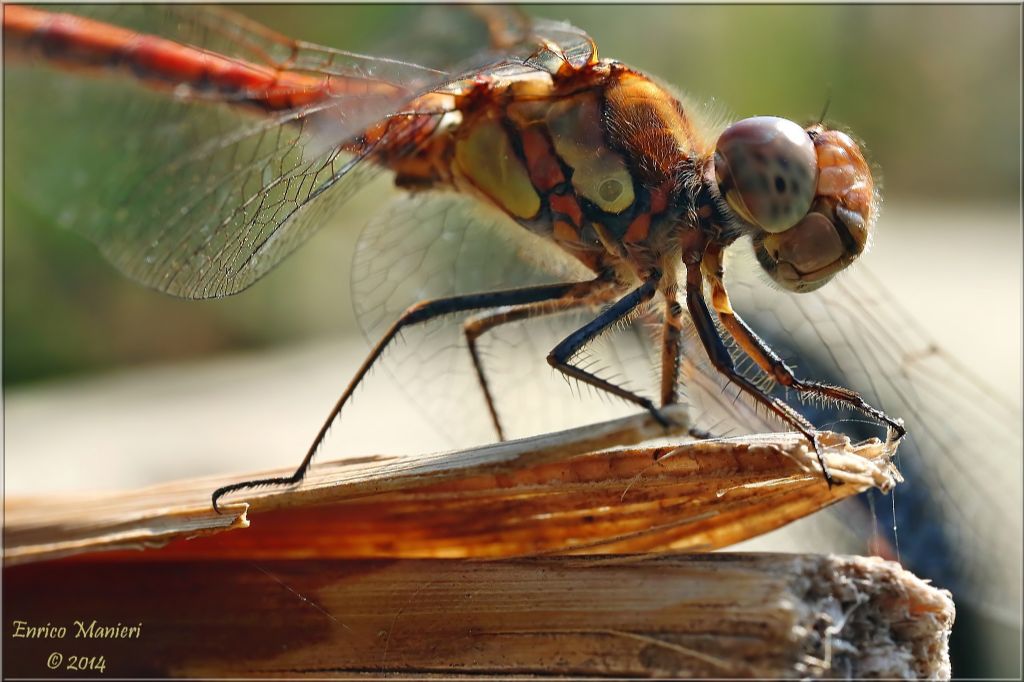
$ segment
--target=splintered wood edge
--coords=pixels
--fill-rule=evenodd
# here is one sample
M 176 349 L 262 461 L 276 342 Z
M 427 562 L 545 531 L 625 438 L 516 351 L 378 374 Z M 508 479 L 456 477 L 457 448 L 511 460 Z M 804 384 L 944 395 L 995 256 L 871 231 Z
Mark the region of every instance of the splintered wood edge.
M 875 558 L 765 553 L 720 553 L 707 555 L 560 557 L 491 561 L 417 560 L 355 560 L 297 561 L 181 561 L 169 571 L 154 570 L 151 564 L 110 561 L 100 570 L 84 570 L 77 562 L 16 567 L 7 572 L 11 611 L 31 621 L 79 618 L 83 612 L 103 622 L 138 622 L 155 634 L 106 652 L 128 674 L 141 670 L 173 677 L 225 677 L 386 674 L 390 677 L 454 674 L 504 679 L 537 675 L 572 677 L 824 678 L 949 679 L 948 641 L 955 613 L 950 594 L 928 584 L 894 563 Z M 5 661 L 18 676 L 37 669 L 39 658 L 17 647 L 18 660 Z M 120 598 L 110 599 L 111 580 Z M 181 599 L 198 591 L 202 598 Z
M 250 490 L 235 494 L 236 499 L 244 494 L 247 501 L 222 504 L 222 514 L 214 512 L 209 502 L 212 489 L 243 479 L 289 475 L 289 470 L 258 472 L 245 476 L 190 479 L 128 492 L 63 497 L 7 500 L 5 562 L 9 565 L 89 552 L 162 546 L 174 539 L 196 537 L 249 526 L 248 513 L 341 502 L 481 476 L 512 475 L 551 463 L 596 456 L 607 449 L 666 436 L 666 430 L 645 413 L 585 427 L 450 453 L 438 453 L 405 457 L 379 456 L 341 460 L 315 466 L 300 486 Z M 887 492 L 900 478 L 891 461 L 892 449 L 874 440 L 854 446 L 843 435 L 822 433 L 826 462 L 835 480 L 844 484 L 836 499 L 874 487 Z M 822 477 L 816 454 L 799 434 L 784 433 L 693 442 L 667 449 L 662 461 L 692 452 L 711 452 L 727 458 L 733 452 L 766 450 L 785 455 L 810 477 Z M 684 407 L 666 409 L 676 435 L 689 429 Z
M 933 586 L 897 564 L 877 557 L 796 555 L 797 571 L 806 589 L 794 605 L 802 624 L 813 623 L 813 630 L 821 639 L 821 658 L 807 657 L 808 673 L 819 675 L 827 674 L 858 678 L 901 679 L 950 679 L 949 641 L 955 616 L 955 606 L 950 592 Z M 820 672 L 813 669 L 822 665 Z

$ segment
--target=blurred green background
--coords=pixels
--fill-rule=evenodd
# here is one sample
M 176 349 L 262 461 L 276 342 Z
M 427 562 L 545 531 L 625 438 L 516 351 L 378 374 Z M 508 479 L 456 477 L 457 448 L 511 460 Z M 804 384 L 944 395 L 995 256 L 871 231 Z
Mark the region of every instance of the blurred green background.
M 662 78 L 695 98 L 711 99 L 737 117 L 770 113 L 801 120 L 816 118 L 831 95 L 828 118 L 848 126 L 867 143 L 871 159 L 882 169 L 886 206 L 924 205 L 941 210 L 946 205 L 1015 206 L 1019 187 L 1020 12 L 1016 6 L 722 6 L 639 7 L 530 6 L 529 13 L 570 21 L 586 29 L 597 41 L 602 56 L 615 58 Z M 344 225 L 317 235 L 318 247 L 304 248 L 259 285 L 229 299 L 199 303 L 176 300 L 135 286 L 103 263 L 91 243 L 56 227 L 53 208 L 26 201 L 23 170 L 39 164 L 32 154 L 31 109 L 47 104 L 9 89 L 5 99 L 4 386 L 123 365 L 179 359 L 240 348 L 257 348 L 351 329 L 347 274 L 352 243 L 381 195 L 372 191 L 350 203 L 337 220 Z M 402 36 L 430 33 L 445 14 L 408 6 L 259 6 L 236 8 L 290 36 L 357 51 L 427 55 L 420 41 Z

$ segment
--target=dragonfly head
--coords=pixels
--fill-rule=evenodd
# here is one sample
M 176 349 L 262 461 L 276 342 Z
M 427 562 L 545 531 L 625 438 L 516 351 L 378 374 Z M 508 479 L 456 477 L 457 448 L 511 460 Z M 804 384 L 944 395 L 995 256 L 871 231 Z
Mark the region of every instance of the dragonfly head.
M 714 157 L 715 175 L 720 193 L 736 217 L 754 228 L 754 252 L 763 269 L 780 285 L 794 292 L 805 292 L 820 288 L 867 249 L 877 210 L 878 199 L 870 169 L 856 142 L 843 132 L 817 124 L 804 128 L 786 119 L 762 116 L 745 119 L 730 126 L 719 138 Z

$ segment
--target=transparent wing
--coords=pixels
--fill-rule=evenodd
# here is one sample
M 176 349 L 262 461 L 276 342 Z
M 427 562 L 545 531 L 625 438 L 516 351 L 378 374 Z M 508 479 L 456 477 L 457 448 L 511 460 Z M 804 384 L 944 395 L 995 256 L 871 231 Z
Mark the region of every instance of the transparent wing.
M 71 9 L 94 18 L 265 66 L 359 82 L 388 83 L 391 88 L 347 88 L 309 106 L 269 114 L 242 107 L 228 95 L 214 95 L 184 84 L 170 93 L 143 87 L 125 74 L 95 76 L 51 71 L 38 62 L 7 70 L 5 115 L 8 145 L 5 161 L 12 188 L 62 224 L 88 235 L 111 261 L 130 276 L 151 287 L 186 298 L 217 297 L 237 292 L 258 279 L 313 233 L 330 213 L 373 173 L 368 164 L 341 151 L 342 143 L 367 125 L 394 111 L 414 92 L 441 78 L 438 72 L 395 61 L 374 59 L 285 39 L 237 15 L 205 7 L 163 6 L 105 6 Z
M 470 6 L 469 11 L 455 12 L 443 7 L 429 7 L 424 10 L 413 44 L 395 45 L 395 53 L 407 55 L 421 63 L 442 64 L 451 75 L 449 83 L 457 90 L 465 79 L 471 80 L 483 74 L 501 77 L 509 77 L 529 71 L 544 71 L 554 74 L 566 67 L 576 69 L 597 60 L 597 46 L 585 31 L 566 22 L 560 22 L 529 16 L 512 8 L 498 5 Z
M 306 106 L 267 115 L 239 105 L 243 95 L 206 92 L 200 84 L 178 83 L 171 93 L 142 88 L 128 76 L 84 78 L 76 73 L 45 73 L 34 67 L 8 73 L 6 119 L 9 127 L 7 169 L 15 190 L 66 226 L 88 235 L 120 270 L 146 285 L 185 298 L 209 298 L 232 294 L 252 284 L 315 232 L 332 212 L 373 174 L 368 151 L 355 156 L 342 152 L 343 144 L 370 124 L 396 111 L 418 91 L 458 83 L 476 72 L 464 68 L 453 75 L 399 60 L 375 58 L 288 39 L 237 14 L 209 7 L 148 5 L 47 8 L 53 11 L 68 11 L 256 65 L 330 79 L 350 85 Z M 512 51 L 507 58 L 488 54 L 471 61 L 497 69 L 524 61 Z M 569 28 L 557 27 L 556 37 L 566 39 L 569 52 L 578 58 L 581 50 Z M 520 52 L 534 49 L 523 42 Z
M 863 265 L 812 294 L 793 295 L 771 286 L 744 251 L 745 244 L 735 245 L 736 256 L 727 269 L 727 283 L 736 311 L 803 377 L 833 382 L 858 390 L 872 404 L 905 421 L 910 436 L 899 447 L 897 462 L 907 481 L 895 490 L 893 501 L 877 505 L 878 520 L 867 526 L 874 533 L 888 533 L 895 522 L 899 537 L 889 537 L 912 570 L 1010 622 L 1019 624 L 1021 573 L 1021 408 L 1004 403 L 931 340 Z M 744 431 L 779 428 L 722 384 L 696 352 L 688 359 L 697 370 L 688 389 L 699 424 L 714 431 L 726 423 Z M 822 404 L 805 404 L 800 408 L 820 427 L 841 431 L 856 439 L 885 434 L 861 415 Z M 778 392 L 796 405 L 799 397 Z
M 504 216 L 460 195 L 427 193 L 401 197 L 373 218 L 360 235 L 352 270 L 352 293 L 358 320 L 371 345 L 413 303 L 459 294 L 493 291 L 554 282 L 576 282 L 592 279 L 595 275 L 549 242 L 529 233 Z M 546 362 L 547 353 L 568 334 L 598 313 L 598 309 L 586 308 L 549 317 L 533 318 L 496 328 L 479 339 L 483 362 L 507 436 L 518 437 L 635 412 L 636 408 L 566 383 Z M 402 340 L 382 358 L 392 375 L 453 445 L 465 446 L 495 441 L 495 432 L 466 345 L 461 323 L 470 316 L 462 313 L 407 329 Z M 598 363 L 608 377 L 616 377 L 645 391 L 644 381 L 652 376 L 650 353 L 640 326 L 601 338 L 583 362 Z
M 536 19 L 532 23 L 531 35 L 557 47 L 560 54 L 572 67 L 579 67 L 589 62 L 595 61 L 597 57 L 597 47 L 592 38 L 583 30 L 566 22 Z
M 546 48 L 564 56 L 571 66 L 578 67 L 596 58 L 596 44 L 585 31 L 568 23 L 533 17 L 518 8 L 501 5 L 468 5 L 457 12 L 448 7 L 435 5 L 425 6 L 410 39 L 406 38 L 388 45 L 387 54 L 399 54 L 417 63 L 443 66 L 448 71 L 463 74 L 502 62 L 522 64 Z

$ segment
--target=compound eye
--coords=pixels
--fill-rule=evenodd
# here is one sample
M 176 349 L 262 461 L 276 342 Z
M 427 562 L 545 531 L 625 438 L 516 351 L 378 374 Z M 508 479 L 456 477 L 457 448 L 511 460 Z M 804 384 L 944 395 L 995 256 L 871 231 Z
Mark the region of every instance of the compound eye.
M 718 140 L 714 160 L 719 190 L 729 205 L 743 220 L 770 233 L 781 232 L 793 226 L 806 215 L 815 197 L 818 169 L 815 147 L 807 132 L 794 122 L 781 118 L 764 116 L 744 119 L 728 127 Z
M 856 255 L 850 255 L 833 223 L 826 216 L 812 211 L 794 227 L 781 233 L 771 234 L 763 233 L 754 240 L 755 255 L 762 266 L 775 281 L 786 289 L 797 292 L 813 291 L 826 283 L 839 271 L 845 268 Z

